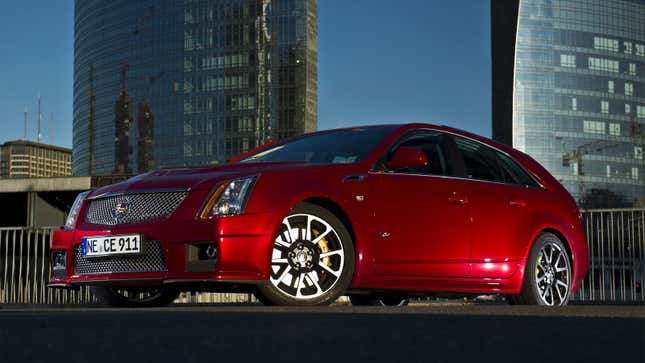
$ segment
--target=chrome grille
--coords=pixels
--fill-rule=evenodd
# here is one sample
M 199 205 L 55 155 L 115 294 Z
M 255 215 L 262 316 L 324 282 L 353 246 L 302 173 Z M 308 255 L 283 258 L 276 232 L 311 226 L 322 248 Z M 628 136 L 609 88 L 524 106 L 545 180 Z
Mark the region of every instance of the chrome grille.
M 187 191 L 175 191 L 171 192 L 163 192 L 135 193 L 102 197 L 90 200 L 85 218 L 86 223 L 102 225 L 120 225 L 134 223 L 167 216 L 171 214 L 187 196 Z
M 74 250 L 74 263 L 75 273 L 79 275 L 112 273 L 131 272 L 166 272 L 167 268 L 160 241 L 143 241 L 141 254 L 137 255 L 104 256 L 87 258 L 82 256 L 81 245 L 77 245 Z

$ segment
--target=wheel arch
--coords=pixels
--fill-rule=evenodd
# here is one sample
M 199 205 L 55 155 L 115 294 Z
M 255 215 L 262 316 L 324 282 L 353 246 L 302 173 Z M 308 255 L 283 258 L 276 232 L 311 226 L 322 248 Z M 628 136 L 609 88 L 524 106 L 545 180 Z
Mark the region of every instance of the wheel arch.
M 524 254 L 524 266 L 528 261 L 529 254 L 538 237 L 544 233 L 550 233 L 554 235 L 559 238 L 564 245 L 568 255 L 571 266 L 572 274 L 575 270 L 574 261 L 574 257 L 572 253 L 572 249 L 571 244 L 569 240 L 566 236 L 560 229 L 555 226 L 551 225 L 547 225 L 542 227 L 535 232 L 532 236 Z M 522 270 L 526 273 L 526 267 Z M 522 282 L 524 280 L 522 275 Z
M 328 210 L 341 220 L 341 221 L 349 233 L 352 239 L 355 251 L 357 250 L 356 245 L 356 238 L 352 224 L 347 213 L 339 204 L 329 198 L 316 196 L 314 197 L 309 197 L 299 202 L 298 204 L 303 203 L 308 203 L 312 204 L 317 205 Z

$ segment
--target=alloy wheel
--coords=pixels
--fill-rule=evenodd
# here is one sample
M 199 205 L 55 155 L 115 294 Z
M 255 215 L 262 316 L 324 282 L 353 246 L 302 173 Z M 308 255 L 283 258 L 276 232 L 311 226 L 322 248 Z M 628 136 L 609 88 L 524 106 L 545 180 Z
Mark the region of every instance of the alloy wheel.
M 565 305 L 568 300 L 570 276 L 571 272 L 569 260 L 566 251 L 563 251 L 562 247 L 555 243 L 551 242 L 546 242 L 541 248 L 537 258 L 535 269 L 535 281 L 540 298 L 544 304 L 551 306 Z
M 270 282 L 283 294 L 291 298 L 301 300 L 308 300 L 318 298 L 332 289 L 340 279 L 345 262 L 345 251 L 338 233 L 330 224 L 320 217 L 310 214 L 302 213 L 289 215 L 283 219 L 278 235 L 275 239 L 272 253 Z

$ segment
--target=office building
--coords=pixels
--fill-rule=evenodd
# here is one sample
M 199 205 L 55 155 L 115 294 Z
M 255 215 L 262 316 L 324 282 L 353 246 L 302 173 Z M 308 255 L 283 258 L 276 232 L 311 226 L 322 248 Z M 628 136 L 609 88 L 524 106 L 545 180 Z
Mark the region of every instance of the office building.
M 0 178 L 29 178 L 71 176 L 71 150 L 66 148 L 29 141 L 21 140 L 10 141 L 0 145 Z
M 179 1 L 125 0 L 107 1 L 95 0 L 75 1 L 75 35 L 73 145 L 73 175 L 99 175 L 141 173 L 154 168 L 222 163 L 236 155 L 270 140 L 315 131 L 317 127 L 317 0 L 192 0 Z
M 645 160 L 643 154 L 645 139 L 645 0 L 491 0 L 492 53 L 493 57 L 493 138 L 528 153 L 548 169 L 573 195 L 581 207 L 590 208 L 645 206 Z

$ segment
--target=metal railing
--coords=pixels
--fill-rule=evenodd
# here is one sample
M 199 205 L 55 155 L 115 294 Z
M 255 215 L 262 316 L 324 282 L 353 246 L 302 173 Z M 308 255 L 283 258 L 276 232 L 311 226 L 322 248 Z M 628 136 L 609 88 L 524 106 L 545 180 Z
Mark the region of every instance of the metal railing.
M 49 249 L 52 233 L 57 228 L 28 228 L 24 227 L 10 228 L 2 227 L 0 231 L 0 304 L 79 304 L 93 302 L 94 300 L 86 286 L 77 291 L 51 289 L 46 286 L 49 278 Z
M 645 290 L 643 284 L 645 277 L 645 209 L 583 210 L 583 223 L 588 238 L 590 257 L 589 272 L 583 283 L 582 289 L 572 296 L 572 300 L 586 302 L 645 303 Z M 50 273 L 49 264 L 49 248 L 52 234 L 55 228 L 0 228 L 0 304 L 84 304 L 96 302 L 86 286 L 77 291 L 46 288 Z M 228 293 L 183 293 L 175 303 L 236 303 L 256 301 L 252 295 Z
M 604 209 L 582 211 L 583 223 L 589 246 L 589 271 L 583 283 L 582 289 L 573 295 L 573 300 L 597 302 L 634 302 L 641 303 L 645 302 L 645 290 L 643 286 L 645 278 L 645 209 Z

